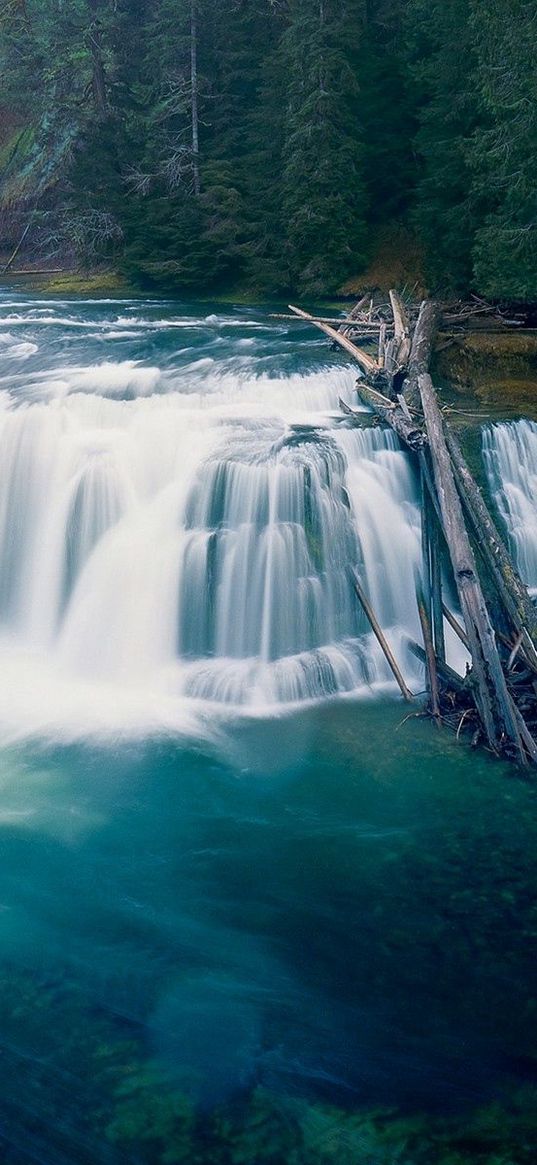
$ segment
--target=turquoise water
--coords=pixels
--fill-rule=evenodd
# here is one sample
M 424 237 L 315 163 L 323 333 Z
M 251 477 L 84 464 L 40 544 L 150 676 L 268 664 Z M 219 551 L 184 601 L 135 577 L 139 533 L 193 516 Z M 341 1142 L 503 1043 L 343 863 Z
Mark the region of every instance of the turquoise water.
M 79 1140 L 92 1161 L 110 1160 L 109 1128 L 119 1101 L 115 1076 L 97 1083 L 99 1121 L 84 1111 L 97 1048 L 134 1043 L 138 1060 L 169 1088 L 186 1093 L 204 1111 L 244 1099 L 259 1086 L 278 1098 L 335 1104 L 350 1111 L 386 1106 L 408 1112 L 464 1113 L 531 1081 L 535 1072 L 534 911 L 535 842 L 534 792 L 499 764 L 469 753 L 422 721 L 406 722 L 393 706 L 347 704 L 293 716 L 280 722 L 236 725 L 219 755 L 163 742 L 118 749 L 17 750 L 2 759 L 2 856 L 3 1098 L 9 1138 L 25 1157 L 25 1128 L 34 1121 L 44 1161 L 72 1160 Z M 58 1094 L 63 1103 L 61 1128 L 56 1122 Z M 28 1014 L 18 998 L 24 987 Z
M 152 668 L 138 645 L 135 694 L 121 671 L 113 684 L 109 674 L 81 672 L 78 657 L 59 673 L 55 630 L 39 641 L 28 609 L 4 634 L 5 691 L 0 702 L 0 1143 L 8 1165 L 531 1162 L 536 1067 L 535 896 L 535 787 L 483 753 L 473 753 L 414 715 L 410 718 L 387 684 L 366 687 L 343 697 L 251 705 L 247 717 L 233 703 L 198 702 L 182 690 L 176 723 L 169 709 L 173 691 L 154 684 Z M 103 326 L 100 340 L 78 337 L 91 329 L 41 321 L 36 304 L 4 309 L 18 344 L 35 345 L 10 357 L 16 368 L 6 390 L 59 412 L 58 379 L 73 385 L 76 393 L 98 392 L 94 371 L 81 391 L 79 371 L 95 365 L 95 346 L 119 328 L 117 305 L 50 306 L 59 318 Z M 322 370 L 328 354 L 306 333 L 301 365 L 272 333 L 257 357 L 263 362 L 279 352 L 278 392 L 284 378 Z M 235 340 L 226 340 L 230 396 L 251 391 L 237 374 Z M 124 372 L 119 392 L 123 403 L 137 397 Z M 145 721 L 143 675 L 154 711 Z M 409 502 L 403 497 L 401 515 L 411 521 Z M 80 713 L 83 697 L 98 709 Z M 337 360 L 329 375 L 347 375 Z

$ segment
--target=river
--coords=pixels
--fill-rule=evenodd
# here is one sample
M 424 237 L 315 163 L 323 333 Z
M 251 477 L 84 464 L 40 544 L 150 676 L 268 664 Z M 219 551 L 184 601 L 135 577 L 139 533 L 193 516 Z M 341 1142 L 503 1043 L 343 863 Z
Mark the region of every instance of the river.
M 353 370 L 314 333 L 256 309 L 133 299 L 70 302 L 3 292 L 0 298 L 0 597 L 1 1051 L 0 1142 L 9 1165 L 145 1162 L 358 1164 L 368 1135 L 375 1163 L 404 1160 L 383 1148 L 425 1121 L 412 1161 L 443 1161 L 427 1122 L 447 1121 L 452 1132 L 493 1102 L 519 1108 L 535 1081 L 535 790 L 505 765 L 461 746 L 404 707 L 354 596 L 350 566 L 357 569 L 415 693 L 424 683 L 407 641 L 419 633 L 413 585 L 420 558 L 419 499 L 412 466 L 389 433 L 342 423 L 337 398 L 354 403 Z M 485 468 L 525 579 L 536 588 L 537 427 L 525 423 L 491 427 L 484 435 Z M 451 638 L 450 661 L 464 671 L 464 658 Z

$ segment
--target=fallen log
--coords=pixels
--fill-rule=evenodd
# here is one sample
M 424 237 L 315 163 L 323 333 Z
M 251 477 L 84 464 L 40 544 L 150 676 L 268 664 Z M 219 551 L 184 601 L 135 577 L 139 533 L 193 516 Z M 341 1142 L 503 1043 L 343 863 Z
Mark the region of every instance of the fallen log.
M 444 531 L 453 567 L 456 584 L 472 656 L 472 674 L 475 678 L 475 699 L 488 743 L 496 752 L 500 751 L 503 734 L 513 743 L 518 760 L 523 764 L 528 763 L 513 702 L 508 690 L 495 642 L 495 637 L 482 591 L 473 554 L 465 524 L 460 500 L 444 435 L 442 419 L 430 376 L 422 373 L 417 379 L 428 435 L 436 487 L 442 514 Z
M 311 322 L 316 323 L 322 323 L 335 326 L 339 325 L 340 329 L 349 326 L 349 330 L 355 328 L 361 331 L 371 331 L 372 335 L 376 336 L 382 326 L 381 322 L 373 322 L 357 320 L 356 317 L 333 317 L 315 316 L 311 315 Z M 270 318 L 286 320 L 292 321 L 297 319 L 296 314 L 288 313 L 270 313 Z
M 10 278 L 21 276 L 48 275 L 51 274 L 65 274 L 65 268 L 45 269 L 38 268 L 36 269 L 24 269 L 10 270 L 7 272 Z M 7 274 L 5 269 L 1 274 Z
M 436 663 L 438 674 L 445 683 L 455 691 L 461 694 L 467 690 L 465 679 L 452 669 L 445 661 L 437 660 Z M 418 660 L 425 665 L 427 663 L 425 650 L 413 640 L 408 640 L 409 649 Z
M 441 516 L 437 514 L 433 505 L 429 482 L 423 469 L 427 456 L 425 449 L 420 456 L 422 496 L 422 536 L 425 582 L 428 586 L 430 615 L 435 653 L 439 659 L 445 660 L 445 646 L 442 601 L 442 587 L 440 554 L 439 523 L 441 529 Z
M 290 304 L 289 307 L 293 314 L 307 321 L 314 326 L 321 330 L 353 357 L 366 373 L 374 375 L 380 371 L 377 362 L 370 356 L 351 342 L 345 334 L 339 332 L 329 325 L 317 321 L 310 314 Z
M 424 444 L 426 439 L 423 431 L 410 421 L 400 407 L 369 386 L 365 380 L 359 380 L 356 387 L 356 391 L 365 404 L 369 405 L 380 418 L 387 422 L 408 446 L 415 450 L 419 450 Z M 356 412 L 340 398 L 339 403 L 342 410 L 346 415 L 357 419 L 362 417 L 362 414 Z
M 394 336 L 386 345 L 384 364 L 386 370 L 392 377 L 399 371 L 406 366 L 410 354 L 411 348 L 407 313 L 403 303 L 397 292 L 392 289 L 389 293 L 390 301 L 394 323 Z
M 537 671 L 537 612 L 529 594 L 514 566 L 477 485 L 468 467 L 458 441 L 449 426 L 444 425 L 446 443 L 454 469 L 458 490 L 476 536 L 481 551 L 485 557 L 508 615 L 516 631 L 521 630 L 524 649 L 531 666 Z
M 21 237 L 11 255 L 1 271 L 2 275 L 6 274 L 9 270 L 18 254 L 30 230 L 32 222 L 31 217 L 30 220 L 25 227 Z
M 431 356 L 439 318 L 439 310 L 437 304 L 432 301 L 425 300 L 421 304 L 417 322 L 413 334 L 407 373 L 403 386 L 403 394 L 408 406 L 415 409 L 420 409 L 420 395 L 418 383 L 419 376 L 428 373 Z
M 363 609 L 374 633 L 379 643 L 391 670 L 397 682 L 403 698 L 408 702 L 413 699 L 413 695 L 408 688 L 394 655 L 386 639 L 370 603 L 362 587 L 356 571 L 354 571 L 354 583 L 355 589 Z
M 438 682 L 435 652 L 433 642 L 429 612 L 424 593 L 419 583 L 416 589 L 416 595 L 418 611 L 424 644 L 426 661 L 427 685 L 432 715 L 438 720 L 440 715 L 440 706 Z
M 470 646 L 468 638 L 464 629 L 443 601 L 442 606 L 443 614 L 448 622 L 466 649 L 470 652 Z

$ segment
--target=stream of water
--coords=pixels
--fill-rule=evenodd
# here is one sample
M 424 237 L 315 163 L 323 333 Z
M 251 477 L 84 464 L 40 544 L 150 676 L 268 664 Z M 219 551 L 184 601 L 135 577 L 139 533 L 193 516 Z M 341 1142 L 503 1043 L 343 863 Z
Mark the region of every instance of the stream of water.
M 537 1047 L 532 984 L 535 924 L 531 877 L 537 838 L 532 789 L 483 755 L 473 755 L 414 717 L 406 722 L 389 669 L 355 599 L 352 570 L 356 569 L 415 693 L 424 679 L 407 643 L 419 630 L 414 594 L 421 553 L 419 499 L 413 466 L 392 435 L 369 425 L 349 428 L 337 409 L 339 396 L 356 405 L 352 368 L 309 329 L 275 320 L 259 310 L 143 300 L 76 301 L 34 299 L 5 292 L 0 297 L 0 801 L 1 1053 L 6 1075 L 0 1099 L 0 1142 L 9 1165 L 164 1161 L 285 1162 L 276 1144 L 287 1117 L 276 1120 L 272 1156 L 233 1157 L 230 1149 L 177 1148 L 182 1117 L 154 1115 L 163 1089 L 184 1097 L 207 1122 L 218 1106 L 239 1106 L 243 1127 L 254 1095 L 344 1113 L 384 1106 L 406 1113 L 463 1113 L 533 1083 Z M 484 454 L 489 480 L 526 581 L 537 590 L 537 427 L 524 422 L 484 430 Z M 135 1119 L 136 1108 L 161 1131 L 145 1138 Z M 464 671 L 464 659 L 450 639 L 450 662 Z M 301 1150 L 300 1164 L 333 1160 Z

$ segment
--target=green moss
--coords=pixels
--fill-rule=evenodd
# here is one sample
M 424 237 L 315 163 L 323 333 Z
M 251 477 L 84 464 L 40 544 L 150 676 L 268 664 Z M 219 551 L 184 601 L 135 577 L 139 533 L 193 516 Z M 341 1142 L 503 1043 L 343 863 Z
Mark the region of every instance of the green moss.
M 440 383 L 444 382 L 447 387 L 446 396 L 452 406 L 463 412 L 478 414 L 473 424 L 482 419 L 510 419 L 524 415 L 537 420 L 537 333 L 528 331 L 483 333 L 476 331 L 460 337 L 448 347 L 441 347 L 446 338 L 441 336 L 439 344 L 440 350 L 436 352 L 433 365 L 433 377 Z
M 167 1088 L 157 1072 L 150 1067 L 138 1068 L 128 1072 L 115 1091 L 115 1107 L 113 1116 L 106 1129 L 107 1138 L 112 1142 L 125 1146 L 132 1144 L 138 1148 L 146 1145 L 152 1162 L 160 1162 L 164 1165 L 178 1165 L 182 1162 L 191 1162 L 193 1158 L 193 1147 L 194 1113 L 190 1103 L 186 1097 Z
M 17 129 L 15 133 L 8 139 L 0 149 L 0 173 L 4 174 L 7 169 L 15 159 L 20 163 L 28 156 L 35 142 L 35 130 L 33 126 L 27 126 L 22 129 Z
M 4 1069 L 0 1111 L 9 1113 L 11 1143 L 24 1145 L 30 1112 L 33 1138 L 46 1147 L 47 1160 L 70 1151 L 80 1165 L 97 1165 L 113 1151 L 127 1165 L 284 1165 L 420 1165 L 533 1165 L 537 1131 L 537 1093 L 534 1087 L 520 1090 L 476 1110 L 445 1118 L 420 1113 L 403 1116 L 395 1111 L 346 1108 L 284 1096 L 259 1087 L 212 1112 L 198 1111 L 148 1056 L 141 1037 L 127 1039 L 113 1013 L 98 1009 L 79 989 L 57 980 L 42 984 L 28 972 L 5 968 L 0 978 L 0 1022 Z M 63 1081 L 76 1081 L 76 1089 L 66 1090 Z
M 51 275 L 30 274 L 20 278 L 20 283 L 40 292 L 46 292 L 54 294 L 77 295 L 83 297 L 89 295 L 131 295 L 136 294 L 132 287 L 115 269 L 104 269 L 87 273 L 83 272 L 69 271 Z M 16 272 L 10 274 L 10 278 L 16 277 Z

